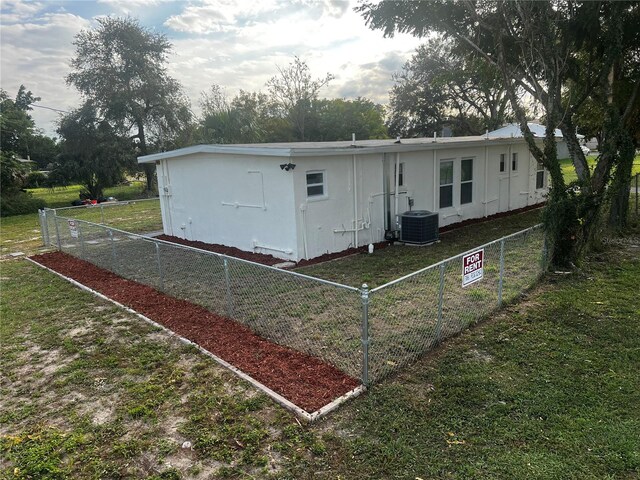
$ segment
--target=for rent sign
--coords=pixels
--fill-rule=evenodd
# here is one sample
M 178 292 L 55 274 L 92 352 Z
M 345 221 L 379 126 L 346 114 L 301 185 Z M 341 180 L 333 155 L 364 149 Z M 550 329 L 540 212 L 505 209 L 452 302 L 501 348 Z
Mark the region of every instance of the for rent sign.
M 68 220 L 68 224 L 71 237 L 76 238 L 78 238 L 78 233 L 77 224 L 75 220 Z
M 465 287 L 482 279 L 483 278 L 484 256 L 484 249 L 479 250 L 463 256 L 463 274 L 462 287 Z

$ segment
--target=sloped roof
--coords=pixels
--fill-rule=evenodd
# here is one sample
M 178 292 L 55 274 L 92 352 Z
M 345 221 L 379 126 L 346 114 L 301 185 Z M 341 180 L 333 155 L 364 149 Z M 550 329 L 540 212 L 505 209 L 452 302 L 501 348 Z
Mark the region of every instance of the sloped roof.
M 523 135 L 518 123 L 513 123 L 492 131 L 488 132 L 488 136 L 492 138 L 502 138 L 511 137 L 515 138 L 524 136 Z M 527 124 L 534 136 L 538 138 L 544 138 L 546 126 L 533 122 Z M 554 134 L 556 138 L 563 138 L 563 135 L 560 129 L 555 129 Z M 584 138 L 584 136 L 577 134 L 578 139 Z

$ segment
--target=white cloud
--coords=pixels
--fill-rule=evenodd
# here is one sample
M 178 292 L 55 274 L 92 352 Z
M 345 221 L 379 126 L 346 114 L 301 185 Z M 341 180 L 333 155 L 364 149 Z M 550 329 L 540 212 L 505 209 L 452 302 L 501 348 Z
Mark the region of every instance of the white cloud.
M 277 71 L 275 66 L 288 66 L 295 54 L 308 63 L 314 77 L 321 77 L 330 72 L 337 77 L 321 92 L 321 96 L 351 98 L 362 95 L 380 103 L 386 103 L 392 83 L 391 75 L 410 57 L 419 41 L 407 35 L 396 35 L 393 39 L 383 38 L 382 33 L 367 28 L 362 17 L 353 11 L 353 1 L 335 0 L 213 0 L 179 3 L 162 0 L 100 0 L 101 4 L 81 3 L 83 8 L 74 10 L 74 4 L 49 2 L 42 4 L 2 0 L 2 88 L 14 95 L 21 83 L 42 99 L 41 104 L 66 110 L 80 103 L 80 97 L 75 90 L 66 86 L 64 79 L 70 70 L 69 63 L 74 53 L 73 38 L 82 29 L 93 26 L 98 15 L 121 14 L 126 9 L 145 14 L 143 24 L 151 28 L 169 29 L 167 34 L 174 47 L 168 65 L 169 74 L 182 83 L 197 113 L 199 94 L 215 83 L 223 86 L 230 97 L 242 89 L 252 91 L 265 90 L 265 84 Z M 52 134 L 55 130 L 55 113 L 45 110 L 34 110 L 33 115 L 38 125 Z M 19 21 L 10 23 L 4 14 L 14 15 Z
M 80 102 L 77 93 L 65 85 L 65 77 L 69 72 L 69 61 L 73 53 L 72 39 L 83 28 L 87 28 L 90 24 L 89 20 L 71 14 L 59 13 L 44 13 L 36 19 L 15 24 L 2 24 L 2 42 L 0 47 L 2 71 L 2 87 L 12 96 L 16 94 L 21 83 L 36 96 L 41 97 L 41 104 L 60 109 L 67 110 Z M 38 127 L 44 129 L 46 133 L 52 135 L 55 131 L 55 125 L 58 115 L 50 110 L 35 108 L 31 113 Z

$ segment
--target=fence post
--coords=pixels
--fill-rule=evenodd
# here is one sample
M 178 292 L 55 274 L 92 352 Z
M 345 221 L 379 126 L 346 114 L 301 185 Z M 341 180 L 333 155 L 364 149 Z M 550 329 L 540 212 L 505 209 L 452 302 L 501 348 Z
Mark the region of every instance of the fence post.
M 439 266 L 440 274 L 439 286 L 438 303 L 438 315 L 436 327 L 435 338 L 438 344 L 441 340 L 443 317 L 443 297 L 445 277 L 444 275 L 445 271 L 445 267 L 444 263 Z
M 164 277 L 161 260 L 160 248 L 159 243 L 155 242 L 154 241 L 156 252 L 156 256 L 159 274 L 160 284 L 160 290 L 164 290 Z
M 45 237 L 45 246 L 49 247 L 51 244 L 49 228 L 48 213 L 46 209 L 42 209 L 43 215 L 43 222 Z
M 498 297 L 498 307 L 501 307 L 503 302 L 502 298 L 503 290 L 504 268 L 504 251 L 505 241 L 503 237 L 500 243 L 500 270 L 499 274 Z
M 104 209 L 102 204 L 100 204 L 101 216 L 101 222 L 104 226 L 105 223 L 104 214 Z
M 57 246 L 59 251 L 62 251 L 61 246 L 61 241 L 57 216 L 57 211 L 54 209 L 53 211 L 56 234 Z
M 362 285 L 361 293 L 362 311 L 361 340 L 363 351 L 362 380 L 363 385 L 368 386 L 369 384 L 369 346 L 370 342 L 369 333 L 369 289 L 366 283 Z
M 78 239 L 80 243 L 80 250 L 81 258 L 85 260 L 86 260 L 86 255 L 84 239 L 82 230 L 81 226 L 81 222 L 80 222 L 76 220 L 76 227 L 78 231 Z
M 117 256 L 115 247 L 115 243 L 112 230 L 108 229 L 110 230 L 107 230 L 111 245 L 112 253 L 112 265 L 113 263 L 112 269 L 114 273 L 117 273 Z
M 230 281 L 230 275 L 227 257 L 223 259 L 225 279 L 226 291 L 227 315 L 229 318 L 233 318 L 233 310 L 232 295 Z
M 42 209 L 38 209 L 39 220 L 40 224 L 41 234 L 43 245 L 43 246 L 47 246 L 46 236 L 45 231 L 45 222 L 43 218 L 44 216 L 44 210 Z

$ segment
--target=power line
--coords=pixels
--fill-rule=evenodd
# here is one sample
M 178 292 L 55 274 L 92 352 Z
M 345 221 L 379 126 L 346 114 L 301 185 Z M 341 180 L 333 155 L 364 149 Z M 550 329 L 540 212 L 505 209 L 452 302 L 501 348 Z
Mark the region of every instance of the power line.
M 64 110 L 58 109 L 55 108 L 42 105 L 38 105 L 33 103 L 28 106 L 33 107 L 34 107 L 46 109 L 61 113 L 71 113 L 69 112 Z

